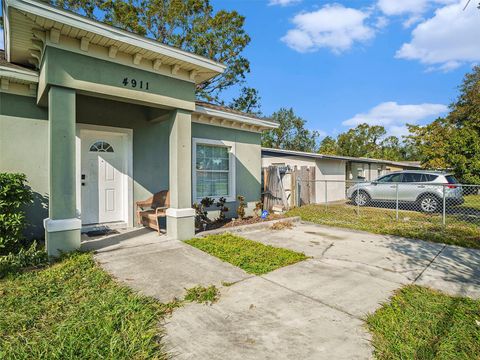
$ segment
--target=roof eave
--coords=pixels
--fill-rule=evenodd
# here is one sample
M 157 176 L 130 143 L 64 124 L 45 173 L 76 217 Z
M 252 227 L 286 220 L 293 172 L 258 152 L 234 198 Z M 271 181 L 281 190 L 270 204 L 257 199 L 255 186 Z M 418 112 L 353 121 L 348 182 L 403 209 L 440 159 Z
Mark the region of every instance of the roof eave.
M 57 8 L 45 3 L 41 3 L 37 1 L 25 0 L 3 0 L 3 11 L 5 24 L 5 30 L 4 34 L 5 40 L 6 59 L 10 62 L 10 54 L 8 12 L 8 8 L 12 8 L 51 20 L 60 22 L 73 27 L 80 28 L 87 31 L 135 46 L 186 62 L 220 74 L 226 69 L 225 65 L 198 55 L 159 43 L 153 40 L 98 22 L 84 17 L 80 15 Z
M 266 129 L 273 129 L 278 128 L 279 124 L 275 122 L 261 119 L 255 118 L 249 116 L 231 113 L 230 112 L 213 109 L 199 105 L 196 105 L 195 113 L 203 115 L 212 116 L 243 123 L 256 126 L 259 126 Z
M 406 163 L 398 162 L 387 160 L 378 159 L 360 158 L 340 156 L 306 152 L 290 150 L 279 149 L 269 148 L 262 147 L 262 151 L 275 153 L 287 155 L 301 156 L 313 158 L 324 159 L 336 160 L 349 161 L 369 163 L 373 163 L 386 164 L 396 166 L 413 167 L 421 169 L 421 165 L 414 165 Z
M 34 71 L 25 70 L 10 68 L 11 67 L 0 66 L 0 77 L 6 77 L 20 80 L 31 83 L 38 83 L 38 75 L 39 74 Z

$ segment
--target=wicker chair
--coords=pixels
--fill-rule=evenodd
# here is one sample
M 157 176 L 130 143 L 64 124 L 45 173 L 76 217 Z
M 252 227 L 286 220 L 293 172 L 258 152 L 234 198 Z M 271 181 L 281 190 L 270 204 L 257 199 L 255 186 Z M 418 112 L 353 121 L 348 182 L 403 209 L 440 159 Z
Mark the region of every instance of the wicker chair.
M 164 190 L 155 194 L 147 200 L 141 201 L 137 201 L 136 204 L 137 224 L 143 224 L 143 226 L 151 228 L 157 230 L 158 233 L 161 234 L 158 218 L 161 217 L 166 217 L 166 209 L 169 208 L 170 204 L 169 194 L 168 190 Z

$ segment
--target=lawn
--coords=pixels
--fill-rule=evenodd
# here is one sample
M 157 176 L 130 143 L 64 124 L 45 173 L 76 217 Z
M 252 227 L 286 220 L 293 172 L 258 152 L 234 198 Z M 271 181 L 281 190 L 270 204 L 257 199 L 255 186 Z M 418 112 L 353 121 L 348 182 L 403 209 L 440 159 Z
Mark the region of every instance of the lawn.
M 367 317 L 367 326 L 373 335 L 374 352 L 377 359 L 385 360 L 396 359 L 417 359 L 421 360 L 432 359 L 444 360 L 463 359 L 480 359 L 480 300 L 448 296 L 439 292 L 417 286 L 411 285 L 398 290 L 389 303 Z
M 162 335 L 159 329 L 159 322 L 163 316 L 171 311 L 175 304 L 163 305 L 148 297 L 138 295 L 125 287 L 118 285 L 103 271 L 93 261 L 91 254 L 74 254 L 60 262 L 43 270 L 32 271 L 10 276 L 0 281 L 0 359 L 71 359 L 75 358 L 90 359 L 166 359 L 165 351 L 161 342 Z
M 480 210 L 480 195 L 468 195 L 464 196 L 464 201 L 465 201 L 462 207 L 478 210 Z
M 329 205 L 326 211 L 324 205 L 307 205 L 288 211 L 287 216 L 300 216 L 303 220 L 325 225 L 361 230 L 379 234 L 393 235 L 472 248 L 480 248 L 480 230 L 479 225 L 462 221 L 449 222 L 443 227 L 440 214 L 431 215 L 413 211 L 399 211 L 399 221 L 396 221 L 394 210 L 382 208 L 364 207 L 360 208 L 360 217 L 356 212 L 356 207 L 348 205 Z
M 299 262 L 307 258 L 304 254 L 290 250 L 266 245 L 253 241 L 229 233 L 210 235 L 206 237 L 194 238 L 185 242 L 224 261 L 230 263 L 243 269 L 248 273 L 259 275 L 267 273 L 278 268 Z

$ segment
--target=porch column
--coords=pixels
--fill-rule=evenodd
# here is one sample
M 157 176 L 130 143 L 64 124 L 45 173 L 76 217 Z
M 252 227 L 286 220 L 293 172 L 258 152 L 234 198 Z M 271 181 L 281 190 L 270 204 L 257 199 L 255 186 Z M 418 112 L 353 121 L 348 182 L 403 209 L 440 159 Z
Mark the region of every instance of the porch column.
M 194 225 L 194 218 L 195 212 L 192 208 L 192 181 L 191 136 L 191 112 L 180 110 L 174 110 L 170 120 L 169 149 L 169 180 L 170 208 L 166 211 L 167 219 L 167 235 L 175 239 L 184 240 L 192 238 L 195 232 Z
M 49 112 L 49 218 L 44 220 L 46 247 L 49 256 L 56 256 L 63 252 L 67 252 L 80 248 L 80 236 L 81 220 L 76 217 L 76 178 L 75 139 L 76 135 L 75 126 L 75 105 L 76 97 L 75 90 L 53 86 L 49 90 L 48 98 Z

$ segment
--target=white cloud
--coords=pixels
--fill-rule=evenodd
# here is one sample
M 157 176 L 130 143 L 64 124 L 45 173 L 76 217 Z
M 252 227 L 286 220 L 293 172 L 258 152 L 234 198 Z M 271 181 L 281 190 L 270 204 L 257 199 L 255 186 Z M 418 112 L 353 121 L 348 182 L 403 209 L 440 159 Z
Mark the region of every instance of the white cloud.
M 440 115 L 448 111 L 448 107 L 442 104 L 437 104 L 427 103 L 411 105 L 401 105 L 396 102 L 391 101 L 381 103 L 371 109 L 366 113 L 360 113 L 349 119 L 342 122 L 342 125 L 353 127 L 363 123 L 371 125 L 380 125 L 385 127 L 389 135 L 394 135 L 398 136 L 405 135 L 407 131 L 406 124 L 409 123 L 414 124 Z
M 382 29 L 388 25 L 389 24 L 389 20 L 387 17 L 383 16 L 379 16 L 378 18 L 377 16 L 374 26 L 378 29 Z
M 288 31 L 281 40 L 286 43 L 289 47 L 299 52 L 304 52 L 315 51 L 321 48 L 329 48 L 335 53 L 340 53 L 351 48 L 355 42 L 364 42 L 372 38 L 375 34 L 374 29 L 365 22 L 370 17 L 370 13 L 351 8 L 347 8 L 339 4 L 326 5 L 318 10 L 310 12 L 303 12 L 296 15 L 293 20 L 295 28 Z
M 405 15 L 409 17 L 403 23 L 405 27 L 409 27 L 422 20 L 422 15 L 430 9 L 437 6 L 441 6 L 458 2 L 460 0 L 377 0 L 377 6 L 386 16 L 401 16 Z
M 0 49 L 4 49 L 4 34 L 3 29 L 0 29 Z
M 429 9 L 434 6 L 451 4 L 460 2 L 457 0 L 378 0 L 377 5 L 380 10 L 386 15 L 391 16 L 399 15 L 412 14 L 419 15 L 425 13 Z
M 463 11 L 464 4 L 459 3 L 450 5 L 437 9 L 433 17 L 418 24 L 412 32 L 412 40 L 408 43 L 404 43 L 400 49 L 395 53 L 397 58 L 412 60 L 417 60 L 424 64 L 429 65 L 429 70 L 437 69 L 446 71 L 451 70 L 463 64 L 480 61 L 480 47 L 479 43 L 480 25 L 480 15 L 476 6 L 469 6 Z
M 272 6 L 276 5 L 285 6 L 292 5 L 300 2 L 302 0 L 270 0 L 268 4 L 268 5 Z

